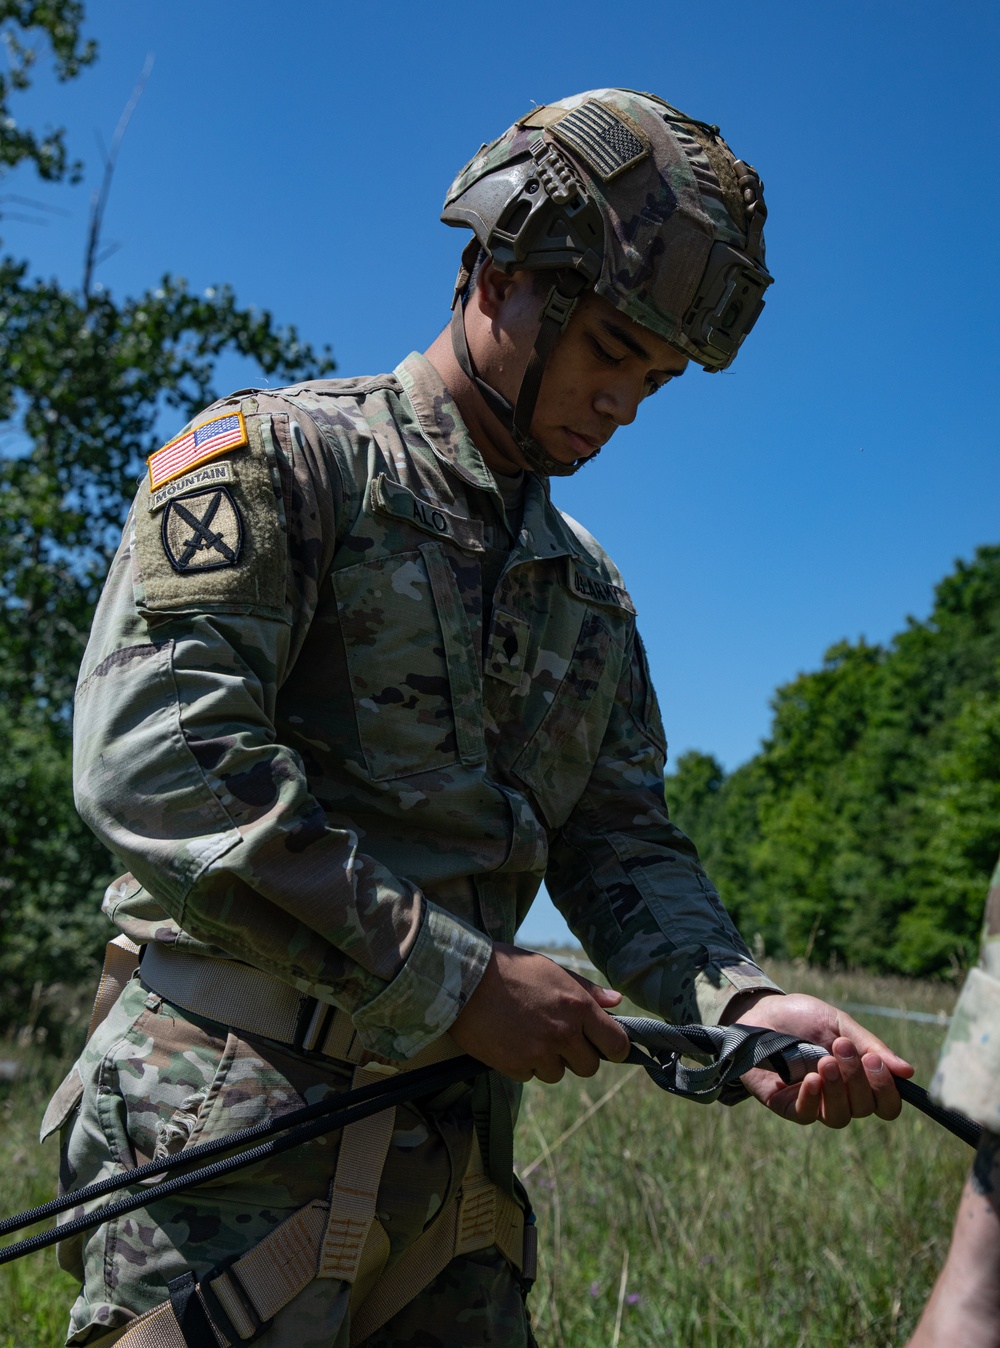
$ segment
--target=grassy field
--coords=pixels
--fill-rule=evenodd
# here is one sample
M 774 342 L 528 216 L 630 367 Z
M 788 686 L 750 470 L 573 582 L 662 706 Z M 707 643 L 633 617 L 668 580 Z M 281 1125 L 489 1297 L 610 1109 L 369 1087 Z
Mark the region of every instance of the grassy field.
M 972 1152 L 908 1106 L 895 1125 L 869 1119 L 842 1131 L 790 1126 L 750 1101 L 733 1109 L 688 1104 L 659 1092 L 639 1069 L 606 1065 L 596 1078 L 528 1088 L 517 1141 L 517 1163 L 536 1201 L 543 1254 L 533 1305 L 539 1340 L 558 1348 L 621 1345 L 682 1345 L 697 1348 L 842 1348 L 906 1343 L 945 1250 L 954 1207 Z M 0 1086 L 0 1189 L 5 1215 L 51 1198 L 56 1145 L 37 1145 L 38 1117 L 66 1066 L 31 1051 L 24 1075 L 13 1085 Z M 0 1270 L 0 1348 L 39 1348 L 60 1344 L 75 1287 L 46 1251 Z M 838 1000 L 933 1011 L 949 1010 L 954 995 L 940 984 L 774 969 L 781 985 Z M 928 1082 L 944 1031 L 937 1026 L 868 1018 L 872 1028 L 916 1065 L 918 1082 Z

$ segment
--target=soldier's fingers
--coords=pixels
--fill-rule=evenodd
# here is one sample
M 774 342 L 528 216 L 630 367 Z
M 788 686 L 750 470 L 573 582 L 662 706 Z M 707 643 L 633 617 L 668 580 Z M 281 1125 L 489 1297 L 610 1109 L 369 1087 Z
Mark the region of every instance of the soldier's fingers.
M 588 979 L 582 975 L 567 970 L 575 980 L 593 999 L 601 1007 L 608 1008 L 619 1005 L 622 1000 L 622 994 L 613 989 L 607 988 Z
M 828 1056 L 820 1060 L 817 1070 L 822 1084 L 822 1100 L 820 1110 L 820 1119 L 827 1126 L 838 1129 L 847 1126 L 851 1118 L 851 1110 L 846 1087 L 837 1062 L 833 1057 Z
M 601 1057 L 593 1045 L 585 1035 L 580 1035 L 578 1039 L 567 1049 L 562 1050 L 566 1067 L 577 1076 L 590 1077 L 596 1074 L 600 1067 Z
M 878 1055 L 890 1072 L 905 1077 L 913 1076 L 914 1069 L 912 1065 L 895 1053 L 879 1038 L 845 1012 L 838 1010 L 838 1019 L 840 1034 L 851 1039 L 861 1056 L 871 1053 Z
M 776 1074 L 760 1069 L 753 1069 L 741 1078 L 749 1091 L 780 1117 L 799 1124 L 807 1125 L 815 1122 L 819 1116 L 822 1085 L 817 1073 L 810 1073 L 798 1085 L 784 1084 Z
M 545 1084 L 555 1084 L 561 1081 L 567 1069 L 567 1061 L 559 1055 L 548 1055 L 535 1066 L 532 1075 Z
M 875 1099 L 862 1061 L 855 1046 L 850 1039 L 841 1038 L 834 1040 L 833 1051 L 845 1088 L 851 1117 L 855 1118 L 866 1117 L 875 1111 Z
M 819 1116 L 822 1097 L 822 1083 L 818 1074 L 814 1072 L 808 1074 L 800 1083 L 793 1110 L 789 1117 L 799 1124 L 807 1125 L 816 1122 Z
M 595 1006 L 584 1018 L 583 1033 L 598 1054 L 614 1062 L 622 1062 L 627 1058 L 631 1045 L 628 1035 L 622 1026 L 604 1011 Z
M 879 1055 L 875 1053 L 864 1054 L 862 1061 L 875 1099 L 875 1112 L 878 1118 L 890 1120 L 899 1116 L 902 1108 L 902 1101 L 891 1073 Z

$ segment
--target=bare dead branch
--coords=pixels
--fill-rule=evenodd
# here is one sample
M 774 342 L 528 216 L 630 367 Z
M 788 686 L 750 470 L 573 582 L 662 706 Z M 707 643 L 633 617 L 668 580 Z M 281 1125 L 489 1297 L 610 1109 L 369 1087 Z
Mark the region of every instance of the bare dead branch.
M 110 148 L 104 157 L 104 169 L 100 188 L 95 190 L 91 202 L 91 209 L 85 254 L 82 290 L 85 299 L 90 296 L 94 270 L 99 260 L 101 229 L 117 158 L 124 135 L 146 86 L 153 66 L 153 54 L 149 53 L 136 83 L 119 119 Z

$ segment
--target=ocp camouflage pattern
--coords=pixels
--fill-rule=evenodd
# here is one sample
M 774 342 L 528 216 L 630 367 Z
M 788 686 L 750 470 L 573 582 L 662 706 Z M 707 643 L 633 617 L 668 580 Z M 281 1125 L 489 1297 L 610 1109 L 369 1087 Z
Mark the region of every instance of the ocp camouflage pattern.
M 966 1114 L 995 1134 L 1000 1134 L 1000 865 L 999 861 L 992 877 L 987 899 L 978 966 L 970 970 L 954 1011 L 931 1086 L 931 1093 L 941 1104 Z
M 529 475 L 521 534 L 511 536 L 495 484 L 432 365 L 414 353 L 391 375 L 236 394 L 211 410 L 241 409 L 250 443 L 226 459 L 245 541 L 238 563 L 177 575 L 164 561 L 160 521 L 141 486 L 99 606 L 81 674 L 76 705 L 76 784 L 80 812 L 132 872 L 107 891 L 105 911 L 128 935 L 243 959 L 350 1013 L 368 1050 L 394 1060 L 409 1058 L 447 1029 L 478 983 L 495 939 L 511 941 L 543 879 L 601 973 L 636 1002 L 673 1020 L 714 1022 L 737 991 L 773 986 L 752 962 L 685 836 L 670 823 L 663 802 L 664 738 L 632 607 L 619 573 L 590 535 L 551 505 L 545 480 Z
M 77 1087 L 66 1097 L 67 1110 L 83 1098 L 66 1136 L 60 1177 L 63 1190 L 88 1184 L 132 1166 L 263 1123 L 349 1088 L 351 1075 L 315 1058 L 233 1033 L 174 1007 L 133 979 L 72 1070 Z M 165 1282 L 190 1270 L 199 1278 L 259 1242 L 284 1219 L 326 1191 L 336 1167 L 340 1134 L 331 1132 L 269 1160 L 136 1210 L 59 1245 L 60 1265 L 83 1284 L 71 1313 L 67 1343 L 98 1341 L 166 1299 Z M 398 1109 L 378 1194 L 377 1216 L 391 1243 L 388 1268 L 452 1198 L 468 1161 L 472 1139 L 470 1089 L 453 1087 L 439 1097 Z M 522 1288 L 496 1248 L 453 1261 L 420 1296 L 365 1344 L 449 1344 L 455 1323 L 469 1330 L 464 1342 L 491 1342 L 519 1348 L 532 1342 Z M 348 1348 L 350 1288 L 341 1279 L 313 1281 L 280 1312 L 258 1342 L 261 1348 Z M 82 1213 L 81 1207 L 64 1213 L 63 1223 Z

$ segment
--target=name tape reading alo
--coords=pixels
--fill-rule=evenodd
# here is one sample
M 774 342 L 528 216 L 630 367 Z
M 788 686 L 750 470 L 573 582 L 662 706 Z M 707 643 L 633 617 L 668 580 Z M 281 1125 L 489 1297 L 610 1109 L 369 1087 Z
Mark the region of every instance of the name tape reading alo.
M 454 514 L 438 504 L 423 500 L 401 484 L 392 481 L 382 474 L 373 482 L 372 503 L 375 510 L 406 522 L 427 533 L 440 538 L 446 538 L 467 550 L 482 551 L 482 522 Z

